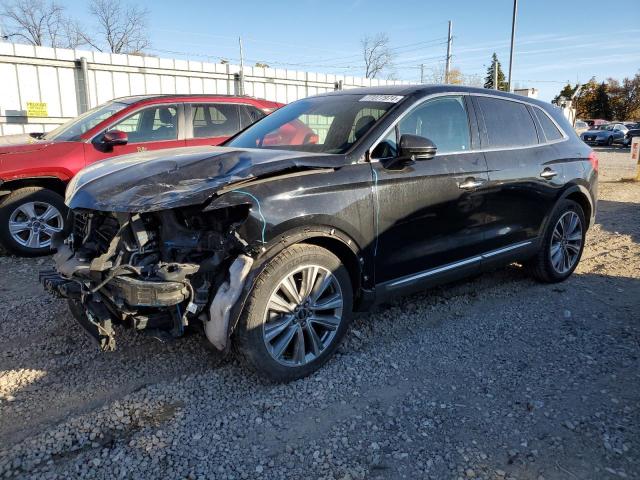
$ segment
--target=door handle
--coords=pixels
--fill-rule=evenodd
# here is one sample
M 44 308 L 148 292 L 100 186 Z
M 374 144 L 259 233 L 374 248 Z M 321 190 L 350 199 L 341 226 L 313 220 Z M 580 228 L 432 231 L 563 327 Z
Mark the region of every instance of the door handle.
M 545 178 L 543 179 L 549 180 L 556 176 L 559 173 L 551 169 L 547 168 L 540 173 L 540 177 Z
M 482 185 L 484 182 L 483 180 L 479 180 L 472 177 L 469 178 L 468 178 L 463 182 L 458 184 L 459 189 L 469 190 L 474 189 Z

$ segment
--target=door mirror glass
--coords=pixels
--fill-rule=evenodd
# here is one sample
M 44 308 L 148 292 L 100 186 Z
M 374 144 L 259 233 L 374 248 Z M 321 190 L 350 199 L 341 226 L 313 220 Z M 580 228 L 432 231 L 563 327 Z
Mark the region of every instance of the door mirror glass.
M 436 145 L 429 139 L 421 136 L 409 134 L 403 134 L 400 139 L 399 149 L 401 158 L 405 158 L 415 160 L 427 160 L 432 158 L 435 156 L 437 149 Z
M 102 142 L 103 144 L 112 147 L 118 145 L 126 145 L 128 142 L 128 136 L 125 132 L 118 130 L 110 130 L 103 135 Z

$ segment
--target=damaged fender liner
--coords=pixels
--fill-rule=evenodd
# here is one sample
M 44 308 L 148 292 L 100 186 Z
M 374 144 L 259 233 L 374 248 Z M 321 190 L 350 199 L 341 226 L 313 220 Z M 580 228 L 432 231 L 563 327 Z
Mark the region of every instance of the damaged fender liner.
M 241 254 L 233 263 L 229 270 L 229 279 L 222 284 L 218 290 L 210 306 L 208 320 L 205 324 L 205 334 L 211 343 L 220 350 L 225 350 L 228 345 L 229 322 L 231 310 L 238 300 L 243 290 L 248 275 L 254 262 L 253 258 Z

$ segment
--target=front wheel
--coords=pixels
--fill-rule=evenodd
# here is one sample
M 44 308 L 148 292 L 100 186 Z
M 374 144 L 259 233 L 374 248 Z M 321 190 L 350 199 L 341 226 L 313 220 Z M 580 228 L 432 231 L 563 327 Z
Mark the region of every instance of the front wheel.
M 606 146 L 612 146 L 614 142 L 614 141 L 613 137 L 610 136 L 607 140 L 606 144 L 608 145 Z
M 584 213 L 581 206 L 574 201 L 567 199 L 560 201 L 551 217 L 544 236 L 541 249 L 527 264 L 531 273 L 537 280 L 548 283 L 553 283 L 563 281 L 571 275 L 579 263 L 584 247 L 586 231 L 586 225 Z
M 280 382 L 293 380 L 307 376 L 324 364 L 333 353 L 347 330 L 351 317 L 353 298 L 352 286 L 348 271 L 338 258 L 326 249 L 313 245 L 300 244 L 289 247 L 269 261 L 257 278 L 240 319 L 237 334 L 238 345 L 240 352 L 252 368 L 270 380 Z
M 7 250 L 18 255 L 27 256 L 36 256 L 50 253 L 51 239 L 54 234 L 63 230 L 66 211 L 63 198 L 55 192 L 41 187 L 26 187 L 14 191 L 2 199 L 0 206 L 0 242 Z

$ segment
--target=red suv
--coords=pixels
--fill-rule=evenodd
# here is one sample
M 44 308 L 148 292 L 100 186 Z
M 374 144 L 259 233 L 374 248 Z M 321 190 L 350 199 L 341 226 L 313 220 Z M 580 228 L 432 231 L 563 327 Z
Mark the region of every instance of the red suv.
M 244 128 L 283 105 L 278 103 L 246 97 L 195 95 L 155 95 L 126 97 L 115 99 L 91 110 L 48 133 L 0 137 L 0 243 L 14 253 L 24 255 L 48 254 L 52 235 L 63 229 L 66 210 L 63 199 L 65 187 L 70 179 L 80 170 L 91 163 L 115 156 L 142 151 L 201 145 L 217 145 Z

